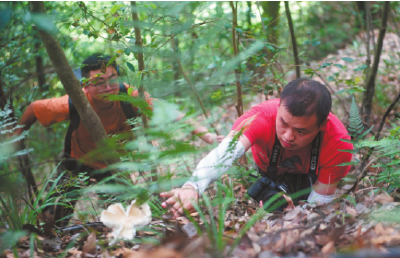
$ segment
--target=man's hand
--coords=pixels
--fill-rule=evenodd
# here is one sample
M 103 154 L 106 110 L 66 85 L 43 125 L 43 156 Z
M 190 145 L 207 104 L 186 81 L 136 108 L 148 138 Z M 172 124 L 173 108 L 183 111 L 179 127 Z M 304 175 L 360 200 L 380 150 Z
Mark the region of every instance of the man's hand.
M 213 144 L 215 142 L 221 143 L 224 140 L 225 136 L 223 135 L 218 135 L 211 133 L 206 133 L 206 134 L 199 136 L 199 137 L 207 143 L 209 144 Z
M 183 208 L 190 212 L 194 212 L 194 208 L 191 201 L 197 202 L 199 198 L 199 194 L 193 187 L 188 185 L 181 188 L 175 189 L 169 192 L 160 193 L 160 197 L 167 197 L 168 199 L 162 203 L 162 207 L 167 209 L 173 213 L 173 218 L 175 219 L 183 214 Z

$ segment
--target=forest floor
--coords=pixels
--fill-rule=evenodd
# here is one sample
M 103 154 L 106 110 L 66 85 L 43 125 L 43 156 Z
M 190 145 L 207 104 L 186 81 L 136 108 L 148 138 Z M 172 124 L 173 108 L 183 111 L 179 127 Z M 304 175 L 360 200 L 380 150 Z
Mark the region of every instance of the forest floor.
M 398 215 L 400 210 L 399 194 L 395 191 L 389 195 L 384 191 L 373 191 L 386 186 L 369 179 L 379 173 L 379 169 L 369 167 L 366 179 L 360 182 L 354 193 L 344 194 L 353 185 L 344 185 L 337 193 L 337 197 L 332 204 L 319 206 L 303 203 L 291 210 L 264 214 L 241 236 L 241 230 L 253 215 L 259 216 L 258 207 L 250 201 L 242 201 L 246 189 L 239 185 L 234 187 L 237 200 L 236 204 L 228 208 L 225 214 L 222 229 L 215 225 L 216 232 L 222 232 L 219 236 L 208 233 L 209 226 L 218 216 L 218 209 L 213 210 L 211 214 L 192 214 L 197 223 L 201 225 L 203 234 L 199 235 L 193 222 L 183 216 L 173 221 L 166 216 L 161 219 L 155 217 L 143 231 L 139 229 L 135 241 L 119 241 L 109 246 L 113 239 L 111 231 L 101 223 L 95 222 L 73 226 L 63 230 L 63 234 L 57 237 L 52 229 L 53 222 L 42 215 L 43 228 L 36 240 L 32 242 L 28 236 L 19 240 L 17 251 L 19 257 L 53 257 L 57 256 L 76 257 L 109 257 L 128 258 L 149 257 L 158 258 L 181 257 L 323 257 L 332 255 L 338 257 L 400 257 L 400 219 Z M 354 69 L 365 61 L 365 57 L 359 57 L 366 45 L 361 44 L 357 47 L 351 46 L 341 50 L 335 55 L 330 55 L 326 59 L 334 57 L 338 60 L 347 55 L 357 60 L 354 64 L 345 64 L 350 68 L 340 74 L 345 78 L 355 79 Z M 399 52 L 399 37 L 390 33 L 386 38 L 381 59 L 389 59 L 393 52 Z M 392 73 L 378 74 L 378 82 L 392 85 L 390 93 L 399 91 L 399 78 Z M 234 122 L 236 110 L 226 106 L 226 110 L 231 110 L 225 118 Z M 11 250 L 6 250 L 2 256 L 10 258 L 15 256 Z M 376 107 L 372 113 L 383 114 L 382 107 Z M 254 100 L 251 106 L 263 101 L 263 95 Z M 337 67 L 333 67 L 325 73 L 329 74 L 339 71 Z M 336 85 L 331 84 L 333 92 L 339 90 Z M 357 168 L 352 168 L 351 174 L 357 175 Z M 343 110 L 349 110 L 348 100 Z M 237 239 L 239 244 L 231 248 Z M 379 124 L 379 115 L 374 118 Z M 385 63 L 381 62 L 383 71 Z M 154 242 L 148 242 L 149 237 Z M 344 61 L 337 62 L 344 65 Z M 327 61 L 322 60 L 319 64 Z M 30 248 L 33 244 L 35 248 Z

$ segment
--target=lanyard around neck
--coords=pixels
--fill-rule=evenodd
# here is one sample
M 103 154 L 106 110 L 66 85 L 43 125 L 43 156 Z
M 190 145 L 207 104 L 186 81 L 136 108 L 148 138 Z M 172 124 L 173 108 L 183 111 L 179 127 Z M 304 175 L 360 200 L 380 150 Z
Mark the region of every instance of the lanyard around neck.
M 318 168 L 318 164 L 320 148 L 322 138 L 321 137 L 322 133 L 320 130 L 319 132 L 313 140 L 312 143 L 310 161 L 309 169 L 308 170 L 308 174 L 311 176 L 316 176 L 316 175 Z M 275 140 L 269 160 L 269 167 L 273 168 L 277 168 L 282 147 L 278 138 L 276 134 L 275 136 Z

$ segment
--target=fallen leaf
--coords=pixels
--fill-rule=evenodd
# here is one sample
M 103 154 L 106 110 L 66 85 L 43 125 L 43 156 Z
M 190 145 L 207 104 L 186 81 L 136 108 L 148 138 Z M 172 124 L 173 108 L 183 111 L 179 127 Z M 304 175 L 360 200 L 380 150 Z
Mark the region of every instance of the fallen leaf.
M 321 253 L 324 254 L 329 254 L 334 253 L 336 249 L 335 248 L 335 242 L 333 241 L 328 242 L 321 250 Z
M 86 257 L 85 254 L 96 254 L 96 232 L 94 231 L 92 232 L 91 232 L 82 248 L 83 256 L 84 257 Z
M 394 201 L 394 198 L 385 193 L 382 193 L 380 194 L 375 197 L 375 201 L 382 204 L 389 203 Z

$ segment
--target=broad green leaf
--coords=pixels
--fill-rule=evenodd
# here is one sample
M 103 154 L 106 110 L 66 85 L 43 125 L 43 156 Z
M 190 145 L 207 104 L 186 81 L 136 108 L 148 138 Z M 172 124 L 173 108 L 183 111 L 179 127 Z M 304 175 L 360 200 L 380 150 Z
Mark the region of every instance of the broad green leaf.
M 110 12 L 113 14 L 121 8 L 127 6 L 124 4 L 117 4 L 115 5 L 111 8 Z
M 131 62 L 126 61 L 126 63 L 129 69 L 133 72 L 135 72 L 135 68 L 134 68 L 133 64 L 129 63 Z
M 321 42 L 317 40 L 314 41 L 313 39 L 312 46 L 316 46 L 320 45 Z
M 209 64 L 206 68 L 207 69 L 211 69 L 217 67 L 217 64 L 213 63 Z
M 311 44 L 311 41 L 309 40 L 307 40 L 302 43 L 303 45 L 306 44 Z
M 323 63 L 321 66 L 321 68 L 324 68 L 329 66 L 333 63 Z
M 341 59 L 347 62 L 354 62 L 355 60 L 350 57 L 345 57 L 341 58 Z
M 343 68 L 344 67 L 340 64 L 335 64 L 333 65 L 339 68 Z
M 4 10 L 0 11 L 0 32 L 1 32 L 3 28 L 4 28 L 11 18 L 11 10 L 9 9 Z
M 51 34 L 55 34 L 57 32 L 57 28 L 53 22 L 51 16 L 50 16 L 46 14 L 40 14 L 26 13 L 24 16 L 24 21 L 26 22 L 30 22 L 34 23 L 37 27 L 39 29 L 46 32 Z
M 306 51 L 302 51 L 297 55 L 299 56 L 304 55 L 302 54 L 306 53 Z
M 265 44 L 265 48 L 266 47 L 273 52 L 275 51 L 275 48 L 272 46 L 268 44 Z
M 236 28 L 235 26 L 235 30 L 239 33 L 242 34 L 243 33 L 243 29 L 241 28 Z

